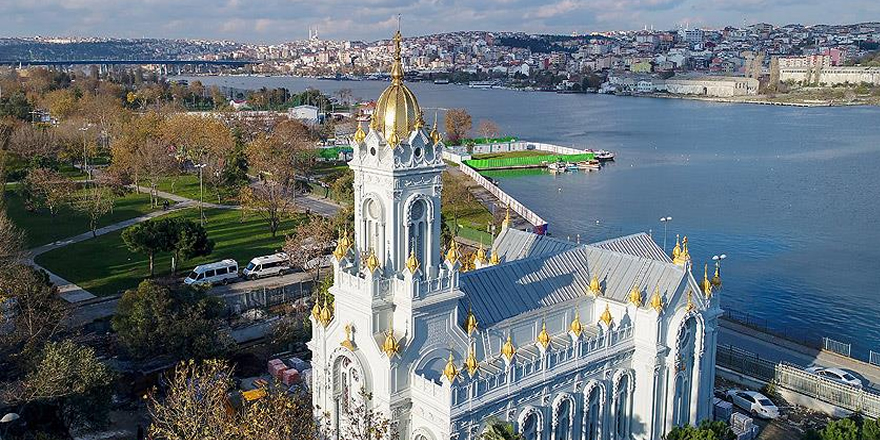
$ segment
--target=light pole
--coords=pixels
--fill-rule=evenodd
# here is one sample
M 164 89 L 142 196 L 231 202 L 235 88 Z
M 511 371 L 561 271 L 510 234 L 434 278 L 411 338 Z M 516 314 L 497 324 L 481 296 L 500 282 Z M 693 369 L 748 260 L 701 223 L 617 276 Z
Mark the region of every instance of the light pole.
M 663 249 L 664 253 L 666 253 L 667 245 L 667 230 L 668 222 L 672 221 L 672 216 L 665 216 L 667 217 L 662 217 L 658 220 L 664 225 L 664 232 Z
M 90 128 L 91 124 L 81 126 L 78 130 L 82 132 L 83 154 L 83 171 L 87 172 L 89 180 L 93 179 L 91 171 L 88 166 L 88 162 L 87 160 L 88 156 L 87 151 L 86 133 Z
M 717 289 L 720 289 L 722 282 L 720 275 L 720 269 L 722 261 L 727 258 L 726 254 L 722 254 L 718 255 L 714 255 L 712 258 L 713 261 L 715 261 L 715 273 L 711 280 L 712 285 Z
M 205 223 L 205 218 L 203 212 L 203 169 L 207 164 L 194 164 L 193 166 L 199 169 L 199 180 L 200 194 L 199 203 L 200 223 L 203 227 Z

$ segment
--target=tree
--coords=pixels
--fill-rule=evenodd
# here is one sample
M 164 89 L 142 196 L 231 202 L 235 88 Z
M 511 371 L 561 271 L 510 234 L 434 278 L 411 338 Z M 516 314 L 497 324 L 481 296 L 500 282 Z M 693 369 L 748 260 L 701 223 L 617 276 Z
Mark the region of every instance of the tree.
M 242 209 L 256 214 L 264 219 L 267 223 L 272 236 L 276 236 L 282 222 L 293 213 L 295 206 L 292 196 L 292 192 L 286 186 L 274 181 L 265 181 L 249 186 L 243 187 L 240 192 L 240 200 Z
M 20 264 L 6 267 L 0 276 L 0 303 L 3 298 L 12 299 L 10 313 L 12 317 L 10 332 L 0 332 L 0 359 L 27 361 L 48 340 L 58 333 L 67 314 L 67 309 L 58 295 L 58 288 L 50 282 L 46 273 L 38 271 L 29 266 Z
M 203 177 L 214 191 L 217 197 L 218 203 L 222 202 L 222 196 L 223 171 L 227 164 L 227 159 L 235 149 L 235 142 L 231 132 L 222 122 L 216 119 L 182 114 L 175 114 L 167 120 L 162 129 L 162 136 L 166 145 L 170 145 L 175 155 L 179 158 L 191 161 L 193 166 L 200 166 Z
M 372 399 L 372 394 L 361 388 L 358 398 L 353 399 L 348 408 L 346 419 L 348 423 L 340 424 L 335 436 L 331 429 L 324 427 L 328 438 L 342 438 L 348 440 L 391 440 L 396 439 L 398 435 L 394 431 L 390 420 L 382 413 L 373 409 L 369 403 Z
M 485 139 L 488 144 L 490 139 L 498 137 L 500 131 L 498 125 L 494 121 L 490 120 L 481 120 L 478 127 L 478 131 L 479 135 Z
M 175 275 L 178 262 L 182 260 L 186 260 L 198 256 L 202 256 L 210 254 L 213 250 L 214 242 L 208 238 L 206 229 L 199 223 L 188 219 L 176 218 L 167 218 L 160 220 L 160 227 L 165 228 L 165 233 L 171 240 L 173 253 L 171 273 Z
M 221 299 L 210 295 L 201 290 L 183 287 L 174 291 L 153 281 L 145 280 L 136 288 L 126 291 L 120 299 L 116 313 L 112 319 L 112 326 L 117 333 L 119 342 L 134 359 L 144 359 L 157 356 L 169 356 L 173 358 L 189 357 L 199 359 L 204 359 L 223 353 L 230 344 L 227 333 L 218 331 L 225 308 Z
M 522 440 L 522 436 L 515 432 L 512 424 L 498 420 L 493 420 L 488 422 L 486 428 L 480 436 L 480 440 Z
M 80 190 L 75 192 L 71 198 L 70 204 L 73 209 L 82 213 L 89 219 L 89 225 L 93 237 L 97 236 L 96 231 L 98 222 L 100 218 L 112 211 L 115 200 L 113 193 L 108 189 L 102 186 L 91 184 Z
M 238 424 L 241 428 L 238 431 L 241 439 L 287 440 L 313 440 L 317 438 L 317 428 L 314 418 L 310 395 L 301 389 L 289 394 L 282 385 L 266 388 L 266 396 L 246 406 L 242 412 Z
M 318 259 L 328 253 L 328 249 L 332 246 L 336 234 L 330 221 L 319 215 L 311 215 L 306 221 L 299 224 L 292 235 L 287 237 L 283 248 L 289 257 L 292 265 L 301 267 L 312 273 L 314 281 L 320 277 L 320 269 L 321 263 Z
M 18 388 L 17 394 L 19 402 L 40 402 L 54 406 L 67 427 L 94 427 L 106 423 L 112 394 L 111 387 L 113 376 L 109 368 L 98 359 L 94 349 L 76 344 L 70 340 L 64 340 L 60 342 L 48 342 L 36 362 L 36 367 L 29 372 Z
M 157 187 L 160 179 L 174 172 L 178 163 L 171 150 L 161 137 L 164 120 L 163 116 L 155 112 L 149 112 L 141 116 L 135 118 L 123 127 L 120 134 L 111 145 L 112 162 L 110 167 L 112 171 L 123 172 L 131 176 L 136 187 L 140 190 L 141 179 L 146 179 L 149 183 L 151 202 L 158 207 Z
M 157 223 L 153 221 L 145 221 L 131 226 L 125 229 L 121 235 L 123 241 L 131 252 L 147 254 L 149 259 L 149 271 L 151 278 L 154 274 L 154 257 L 156 253 L 170 250 L 171 248 L 169 237 L 157 228 Z
M 0 267 L 9 268 L 20 261 L 23 256 L 24 240 L 24 234 L 8 217 L 5 210 L 0 210 Z
M 665 435 L 665 440 L 733 440 L 735 437 L 732 431 L 726 423 L 722 421 L 711 422 L 706 420 L 697 427 L 686 425 L 673 428 L 670 432 Z
M 446 131 L 446 136 L 451 145 L 458 145 L 462 139 L 466 137 L 472 128 L 472 119 L 469 113 L 463 109 L 451 109 L 446 112 L 444 123 Z

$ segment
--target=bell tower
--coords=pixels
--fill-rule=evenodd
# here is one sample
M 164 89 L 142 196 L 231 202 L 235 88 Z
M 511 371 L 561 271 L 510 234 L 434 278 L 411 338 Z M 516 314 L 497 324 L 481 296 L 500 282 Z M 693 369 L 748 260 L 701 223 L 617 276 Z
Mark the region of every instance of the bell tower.
M 407 261 L 416 261 L 423 277 L 436 277 L 442 262 L 440 251 L 440 211 L 441 173 L 445 165 L 441 156 L 440 138 L 435 125 L 430 133 L 426 130 L 422 111 L 414 94 L 403 82 L 404 75 L 401 57 L 401 35 L 398 30 L 393 39 L 394 49 L 390 73 L 392 82 L 379 97 L 366 134 L 360 125 L 354 137 L 354 156 L 349 165 L 354 172 L 355 224 L 355 244 L 363 259 L 375 254 L 381 274 L 385 277 L 393 277 L 407 269 Z

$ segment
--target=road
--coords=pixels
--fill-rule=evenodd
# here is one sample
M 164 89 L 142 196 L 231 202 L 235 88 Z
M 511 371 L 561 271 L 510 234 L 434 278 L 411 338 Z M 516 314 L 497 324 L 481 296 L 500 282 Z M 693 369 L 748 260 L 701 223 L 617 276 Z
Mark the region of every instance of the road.
M 815 365 L 826 367 L 835 367 L 845 369 L 855 373 L 865 382 L 867 387 L 877 389 L 880 382 L 880 367 L 827 351 L 809 347 L 750 328 L 728 320 L 722 319 L 720 323 L 720 328 L 718 339 L 719 344 L 731 345 L 756 354 L 760 357 L 776 363 L 783 361 L 804 367 Z

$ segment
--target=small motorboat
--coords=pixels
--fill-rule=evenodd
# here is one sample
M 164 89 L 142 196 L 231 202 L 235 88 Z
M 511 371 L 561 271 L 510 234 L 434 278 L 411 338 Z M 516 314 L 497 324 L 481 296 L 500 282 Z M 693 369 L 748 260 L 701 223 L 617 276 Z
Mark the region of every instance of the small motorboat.
M 594 158 L 599 161 L 614 161 L 615 157 L 614 153 L 607 150 L 595 150 L 594 153 Z
M 563 173 L 567 171 L 567 164 L 564 162 L 558 161 L 556 162 L 549 162 L 546 166 L 548 170 L 552 173 Z
M 577 168 L 581 170 L 589 170 L 587 171 L 600 170 L 601 168 L 601 163 L 596 159 L 592 159 L 594 160 L 581 161 L 577 163 Z

